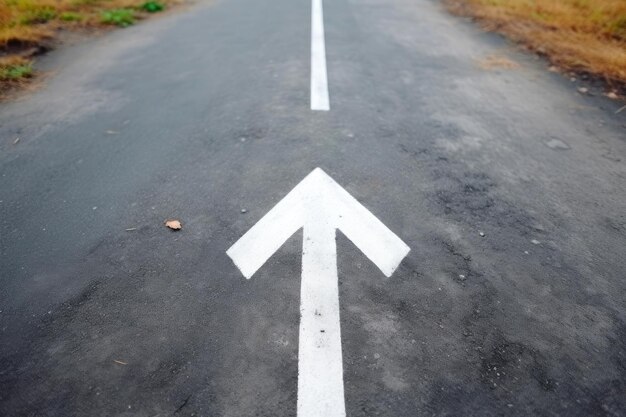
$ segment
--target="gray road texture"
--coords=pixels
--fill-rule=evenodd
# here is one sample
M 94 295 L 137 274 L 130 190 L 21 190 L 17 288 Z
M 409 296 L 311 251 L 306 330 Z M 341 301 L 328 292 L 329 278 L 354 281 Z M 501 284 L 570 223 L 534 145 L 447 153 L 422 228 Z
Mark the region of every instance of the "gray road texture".
M 50 74 L 43 89 L 0 107 L 0 416 L 296 416 L 301 231 L 291 238 L 250 281 L 245 280 L 224 252 L 312 169 L 321 166 L 412 248 L 392 278 L 387 278 L 340 233 L 337 238 L 347 415 L 358 416 L 624 416 L 626 411 L 625 328 L 626 249 L 626 112 L 614 114 L 619 104 L 597 97 L 581 96 L 569 80 L 545 70 L 546 63 L 519 52 L 499 38 L 445 13 L 438 2 L 423 0 L 326 0 L 325 17 L 331 112 L 309 110 L 310 3 L 305 0 L 222 0 L 203 4 L 60 50 L 43 60 Z M 484 70 L 476 62 L 491 54 L 501 54 L 521 64 L 517 70 Z M 183 231 L 171 232 L 162 225 L 169 216 L 183 220 Z

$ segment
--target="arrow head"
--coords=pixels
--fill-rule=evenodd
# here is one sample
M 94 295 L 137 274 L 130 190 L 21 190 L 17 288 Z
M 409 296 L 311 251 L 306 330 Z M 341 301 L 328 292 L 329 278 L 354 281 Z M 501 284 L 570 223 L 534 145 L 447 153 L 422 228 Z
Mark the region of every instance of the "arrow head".
M 296 231 L 305 226 L 305 231 L 330 228 L 341 230 L 387 277 L 391 276 L 410 249 L 405 243 L 321 169 L 317 168 L 306 177 L 232 246 L 226 252 L 248 280 Z

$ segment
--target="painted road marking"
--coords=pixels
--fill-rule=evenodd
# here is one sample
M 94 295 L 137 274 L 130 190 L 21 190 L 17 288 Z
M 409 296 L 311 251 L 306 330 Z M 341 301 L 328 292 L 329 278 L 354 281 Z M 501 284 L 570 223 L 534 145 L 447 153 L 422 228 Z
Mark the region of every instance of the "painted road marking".
M 248 280 L 298 229 L 303 228 L 303 235 L 299 347 L 297 416 L 302 417 L 345 417 L 345 408 L 340 325 L 336 246 L 336 229 L 340 229 L 387 277 L 391 276 L 410 249 L 405 243 L 320 168 L 316 168 L 235 243 L 226 252 Z
M 311 95 L 310 100 L 311 110 L 329 111 L 329 98 L 327 78 L 327 72 L 324 29 L 323 14 L 323 0 L 312 0 L 311 35 L 311 86 L 310 84 Z

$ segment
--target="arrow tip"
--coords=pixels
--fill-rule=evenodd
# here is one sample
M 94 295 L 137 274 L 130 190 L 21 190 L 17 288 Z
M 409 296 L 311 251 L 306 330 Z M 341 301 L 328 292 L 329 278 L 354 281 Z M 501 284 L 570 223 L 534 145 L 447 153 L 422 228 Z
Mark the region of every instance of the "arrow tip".
M 307 176 L 310 177 L 321 177 L 319 176 L 326 177 L 330 177 L 324 170 L 319 167 L 317 167 Z

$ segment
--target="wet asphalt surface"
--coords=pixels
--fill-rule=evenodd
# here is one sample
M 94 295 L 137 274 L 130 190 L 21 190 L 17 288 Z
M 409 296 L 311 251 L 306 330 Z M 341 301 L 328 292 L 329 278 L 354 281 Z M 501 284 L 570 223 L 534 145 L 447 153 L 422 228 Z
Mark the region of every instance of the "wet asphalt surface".
M 42 89 L 0 107 L 0 416 L 296 416 L 301 231 L 292 237 L 248 282 L 224 252 L 315 167 L 321 167 L 411 247 L 411 252 L 388 279 L 342 234 L 337 237 L 346 410 L 348 416 L 616 416 L 626 414 L 626 112 L 614 114 L 621 104 L 596 96 L 581 96 L 570 79 L 545 71 L 547 64 L 458 18 L 447 15 L 436 1 L 420 0 L 337 0 L 324 3 L 331 112 L 312 112 L 309 108 L 310 2 L 223 0 L 194 6 L 145 23 L 70 46 L 46 56 L 41 67 L 51 72 Z M 519 63 L 516 69 L 482 69 L 478 62 L 495 53 Z M 162 225 L 166 218 L 180 218 L 184 229 L 174 233 Z

